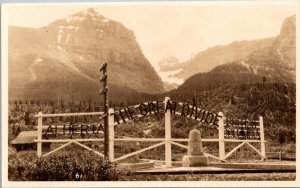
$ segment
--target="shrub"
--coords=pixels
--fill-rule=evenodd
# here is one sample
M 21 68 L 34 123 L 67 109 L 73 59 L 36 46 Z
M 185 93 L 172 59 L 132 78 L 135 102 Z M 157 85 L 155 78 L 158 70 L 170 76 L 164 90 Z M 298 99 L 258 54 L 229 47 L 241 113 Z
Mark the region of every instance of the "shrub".
M 86 151 L 86 152 L 80 151 L 82 152 L 64 152 L 59 154 L 46 157 L 40 159 L 36 157 L 30 160 L 31 159 L 16 157 L 9 157 L 8 166 L 8 170 L 9 180 L 14 181 L 113 181 L 118 180 L 128 172 L 119 170 L 118 170 L 115 163 L 112 163 L 91 152 Z

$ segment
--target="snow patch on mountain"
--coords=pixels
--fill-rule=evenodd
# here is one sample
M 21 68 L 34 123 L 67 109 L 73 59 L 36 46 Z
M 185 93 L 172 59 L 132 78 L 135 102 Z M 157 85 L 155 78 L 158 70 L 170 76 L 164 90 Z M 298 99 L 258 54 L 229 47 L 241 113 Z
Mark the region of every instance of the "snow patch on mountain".
M 77 21 L 81 22 L 87 18 L 83 16 L 69 16 L 71 17 L 68 17 L 65 19 L 68 23 L 73 22 L 77 22 Z
M 63 32 L 63 27 L 60 27 L 60 28 L 58 32 L 58 37 L 57 40 L 59 44 L 61 41 L 62 36 Z
M 104 17 L 93 9 L 92 8 L 88 9 L 84 11 L 79 12 L 70 16 L 64 19 L 68 23 L 75 22 L 79 22 L 79 23 L 83 21 L 88 18 L 92 18 L 92 20 L 97 21 L 95 20 L 99 20 L 99 18 L 103 18 Z
M 63 50 L 60 45 L 55 46 L 60 50 L 63 51 Z
M 73 25 L 69 25 L 64 27 L 65 28 L 69 30 L 75 30 L 76 33 L 80 29 L 80 27 L 74 26 Z M 63 27 L 63 26 L 62 27 Z
M 67 25 L 69 26 L 58 26 L 59 29 L 58 32 L 57 42 L 60 43 L 62 43 L 64 37 L 65 40 L 64 41 L 65 45 L 66 44 L 68 43 L 71 36 L 71 34 L 73 31 L 77 32 L 80 28 L 81 27 L 77 27 L 72 25 Z M 49 45 L 48 47 L 50 48 Z
M 111 21 L 111 20 L 104 18 L 106 19 L 102 19 L 103 22 L 106 23 Z
M 34 67 L 39 63 L 43 61 L 43 59 L 39 57 L 35 59 L 35 60 L 28 69 L 31 75 L 31 78 L 33 81 L 37 79 L 37 76 L 34 70 Z
M 159 72 L 159 74 L 161 77 L 163 81 L 170 83 L 182 84 L 184 81 L 185 80 L 181 78 L 177 78 L 175 75 L 181 71 L 183 70 L 181 69 L 173 71 L 162 72 Z
M 44 60 L 40 58 L 38 58 L 34 61 L 37 63 L 42 62 Z
M 240 64 L 244 66 L 250 71 L 251 69 L 250 70 L 250 65 L 246 63 L 243 61 L 241 61 Z
M 67 37 L 65 43 L 66 44 L 68 44 L 68 42 L 70 38 L 71 34 L 69 33 L 68 32 Z

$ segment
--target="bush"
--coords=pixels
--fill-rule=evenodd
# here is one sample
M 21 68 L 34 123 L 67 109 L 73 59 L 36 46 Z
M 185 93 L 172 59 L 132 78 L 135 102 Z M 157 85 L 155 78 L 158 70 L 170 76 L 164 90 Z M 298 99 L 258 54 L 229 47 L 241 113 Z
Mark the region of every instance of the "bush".
M 66 152 L 38 159 L 36 156 L 34 159 L 15 157 L 9 157 L 8 166 L 8 173 L 10 181 L 113 181 L 118 180 L 128 172 L 118 170 L 115 163 L 111 163 L 97 155 L 91 152 L 84 152 Z

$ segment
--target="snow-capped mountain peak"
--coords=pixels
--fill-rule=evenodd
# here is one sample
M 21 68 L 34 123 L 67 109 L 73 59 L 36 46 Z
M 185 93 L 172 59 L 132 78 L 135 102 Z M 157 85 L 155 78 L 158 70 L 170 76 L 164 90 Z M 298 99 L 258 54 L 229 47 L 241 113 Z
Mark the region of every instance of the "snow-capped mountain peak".
M 98 22 L 102 22 L 105 23 L 111 21 L 111 20 L 106 18 L 99 13 L 94 10 L 95 9 L 90 8 L 89 9 L 82 11 L 81 11 L 70 16 L 62 19 L 64 21 L 70 24 L 79 24 L 84 21 L 92 19 L 91 20 Z

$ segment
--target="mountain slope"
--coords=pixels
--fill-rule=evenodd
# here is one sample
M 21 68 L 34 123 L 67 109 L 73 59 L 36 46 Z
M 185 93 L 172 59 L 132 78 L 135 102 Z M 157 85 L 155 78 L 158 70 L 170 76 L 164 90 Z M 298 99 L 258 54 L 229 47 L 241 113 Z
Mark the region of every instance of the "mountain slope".
M 295 151 L 296 131 L 296 84 L 294 83 L 289 84 L 281 83 L 248 83 L 250 84 L 228 85 L 224 85 L 220 87 L 206 91 L 200 91 L 193 93 L 193 96 L 181 95 L 170 96 L 171 100 L 174 101 L 188 102 L 190 104 L 194 104 L 201 108 L 215 113 L 222 112 L 225 117 L 239 119 L 258 120 L 259 116 L 263 116 L 265 132 L 265 137 L 269 146 L 269 151 L 271 151 L 279 148 L 280 144 L 278 141 L 279 135 L 281 133 L 285 134 L 285 143 L 294 145 L 287 145 L 291 151 Z M 156 116 L 148 116 L 146 121 L 142 118 L 132 122 L 128 122 L 116 130 L 116 134 L 123 135 L 129 135 L 132 137 L 141 137 L 158 138 L 164 136 L 164 117 L 157 118 Z M 201 134 L 202 138 L 214 138 L 218 137 L 218 129 L 214 128 L 209 128 L 207 124 L 184 118 L 183 116 L 172 115 L 172 138 L 186 138 L 189 136 L 189 132 L 194 128 L 202 130 Z M 214 145 L 212 145 L 210 149 L 219 149 Z
M 268 83 L 272 82 L 283 83 L 295 83 L 296 73 L 295 67 L 296 61 L 296 50 L 295 19 L 295 15 L 285 20 L 280 33 L 277 37 L 273 39 L 273 45 L 255 51 L 244 59 L 244 61 L 237 61 L 217 66 L 209 72 L 196 74 L 187 79 L 184 83 L 175 90 L 171 91 L 170 95 L 192 96 L 194 92 L 198 92 L 213 89 L 225 85 L 229 85 L 251 83 L 261 83 L 263 82 Z
M 295 60 L 295 15 L 290 17 L 286 18 L 281 29 L 280 34 L 276 37 L 264 39 L 249 41 L 239 41 L 223 46 L 218 46 L 212 47 L 195 55 L 192 59 L 184 63 L 182 71 L 177 74 L 176 77 L 185 79 L 185 80 L 195 74 L 202 72 L 207 72 L 212 70 L 216 66 L 235 61 L 247 61 L 248 58 L 251 58 L 251 54 L 256 53 L 259 57 L 263 57 L 259 53 L 267 55 L 267 51 L 268 49 L 275 52 L 273 53 L 279 55 L 281 59 L 280 62 L 283 61 L 290 62 L 289 64 L 293 65 Z M 253 57 L 251 61 L 260 61 L 257 57 Z M 279 49 L 279 51 L 276 50 Z
M 199 73 L 193 76 L 188 79 L 181 85 L 175 90 L 170 91 L 170 95 L 173 96 L 180 95 L 185 96 L 191 98 L 195 92 L 197 93 L 217 88 L 223 86 L 227 85 L 231 85 L 244 83 L 263 82 L 263 76 L 259 75 L 253 73 L 253 70 L 249 69 L 244 63 L 234 62 L 235 63 L 226 64 L 218 66 L 211 71 L 206 73 Z
M 260 116 L 263 116 L 266 138 L 270 142 L 277 142 L 279 132 L 283 129 L 288 129 L 291 135 L 286 137 L 286 143 L 295 142 L 296 116 L 296 83 L 285 84 L 287 83 L 248 83 L 250 84 L 226 85 L 207 91 L 198 91 L 189 96 L 185 95 L 178 95 L 170 96 L 172 100 L 185 101 L 192 104 L 191 98 L 194 98 L 195 103 L 200 107 L 209 111 L 216 112 L 216 113 L 221 111 L 227 117 L 231 117 L 243 119 L 256 119 Z
M 154 94 L 163 91 L 163 85 L 161 80 L 149 62 L 144 56 L 138 44 L 132 31 L 125 28 L 122 24 L 104 17 L 92 9 L 85 10 L 65 18 L 60 19 L 44 27 L 35 29 L 9 26 L 9 94 L 10 98 L 30 98 L 34 97 L 37 99 L 82 98 L 88 98 L 99 99 L 99 94 L 100 84 L 99 80 L 100 74 L 98 69 L 103 61 L 108 63 L 108 78 L 109 92 L 111 96 L 118 96 L 114 91 L 120 91 L 121 87 L 123 92 L 118 95 L 127 95 L 126 90 L 136 93 L 143 92 L 146 94 Z
M 269 76 L 276 77 L 277 79 L 288 80 L 295 82 L 296 74 L 296 67 L 295 69 L 296 61 L 296 27 L 295 23 L 296 17 L 293 16 L 286 18 L 281 29 L 280 33 L 274 40 L 274 45 L 258 50 L 253 53 L 247 58 L 246 63 L 250 65 L 254 69 L 257 74 L 263 74 Z

